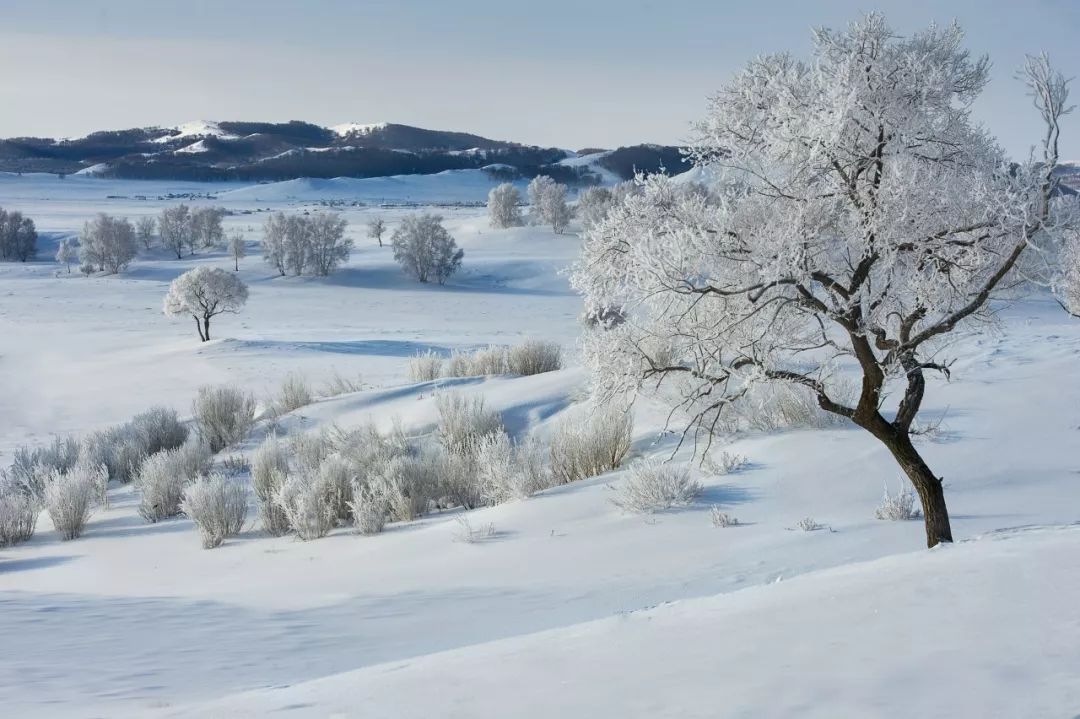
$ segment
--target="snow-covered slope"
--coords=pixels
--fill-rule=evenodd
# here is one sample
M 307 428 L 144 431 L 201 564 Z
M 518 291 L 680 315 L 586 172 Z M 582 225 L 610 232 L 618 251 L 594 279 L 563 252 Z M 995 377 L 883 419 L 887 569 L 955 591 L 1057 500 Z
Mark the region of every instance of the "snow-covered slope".
M 236 139 L 236 136 L 222 129 L 217 122 L 205 121 L 192 121 L 169 128 L 173 133 L 150 141 L 159 144 L 172 142 L 186 138 L 214 137 L 220 139 Z

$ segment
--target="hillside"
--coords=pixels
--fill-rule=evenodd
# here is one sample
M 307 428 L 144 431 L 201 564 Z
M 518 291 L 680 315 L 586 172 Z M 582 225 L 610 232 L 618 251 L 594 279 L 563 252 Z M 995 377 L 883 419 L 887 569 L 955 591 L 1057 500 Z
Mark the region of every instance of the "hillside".
M 94 174 L 112 178 L 203 181 L 275 181 L 299 178 L 368 177 L 431 173 L 496 166 L 511 169 L 511 178 L 529 178 L 543 173 L 572 184 L 591 184 L 601 181 L 603 173 L 588 164 L 569 166 L 561 162 L 578 154 L 565 150 L 490 139 L 469 133 L 433 130 L 392 123 L 349 123 L 328 127 L 297 121 L 285 123 L 199 121 L 174 126 L 95 132 L 83 137 L 60 139 L 23 137 L 0 140 L 0 171 L 69 174 L 89 170 Z M 677 148 L 640 145 L 603 153 L 602 165 L 621 179 L 628 179 L 636 169 L 656 171 L 663 167 L 674 173 L 679 170 Z

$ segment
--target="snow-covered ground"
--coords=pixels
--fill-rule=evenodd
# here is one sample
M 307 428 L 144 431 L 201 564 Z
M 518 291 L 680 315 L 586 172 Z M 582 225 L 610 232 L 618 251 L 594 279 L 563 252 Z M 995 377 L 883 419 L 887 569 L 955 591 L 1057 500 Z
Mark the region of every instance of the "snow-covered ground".
M 642 518 L 621 514 L 610 501 L 619 472 L 547 491 L 531 499 L 469 513 L 475 526 L 494 524 L 495 536 L 475 544 L 455 541 L 457 511 L 434 515 L 364 538 L 343 527 L 313 543 L 265 536 L 256 523 L 218 549 L 203 551 L 188 519 L 144 524 L 129 487 L 116 487 L 81 539 L 62 543 L 45 515 L 32 542 L 0 551 L 0 714 L 7 716 L 335 716 L 454 717 L 1071 716 L 1080 710 L 1080 364 L 1080 324 L 1039 297 L 1001 308 L 1003 332 L 963 341 L 950 383 L 934 380 L 925 417 L 944 417 L 943 430 L 920 445 L 934 469 L 943 475 L 958 545 L 926 551 L 920 522 L 881 522 L 872 516 L 886 482 L 895 489 L 899 471 L 880 445 L 859 430 L 841 427 L 743 436 L 723 448 L 748 457 L 749 467 L 727 477 L 703 476 L 705 496 L 693 506 Z M 246 232 L 250 255 L 240 266 L 252 296 L 241 315 L 218 317 L 212 342 L 200 345 L 189 322 L 165 319 L 159 308 L 169 280 L 196 264 L 232 267 L 221 252 L 177 260 L 152 251 L 119 276 L 89 279 L 61 272 L 56 263 L 0 264 L 0 464 L 8 464 L 12 448 L 120 422 L 157 403 L 186 412 L 198 385 L 224 382 L 268 396 L 288 371 L 301 370 L 317 385 L 332 373 L 363 377 L 370 389 L 316 402 L 281 419 L 286 432 L 398 418 L 409 432 L 427 432 L 435 422 L 434 393 L 446 387 L 484 396 L 514 434 L 544 433 L 586 390 L 573 353 L 580 306 L 561 271 L 578 255 L 578 239 L 536 228 L 490 230 L 483 208 L 438 207 L 466 254 L 462 273 L 443 288 L 417 285 L 401 277 L 389 250 L 366 238 L 364 222 L 378 214 L 392 226 L 415 207 L 378 207 L 385 193 L 359 181 L 298 181 L 283 187 L 0 176 L 0 206 L 25 211 L 43 232 L 43 255 L 97 210 L 137 217 L 190 197 L 229 208 L 225 230 Z M 279 278 L 259 259 L 256 244 L 266 209 L 311 210 L 322 200 L 342 201 L 356 247 L 347 266 L 330 278 Z M 525 337 L 555 340 L 567 350 L 568 368 L 538 376 L 406 383 L 405 362 L 415 353 L 516 342 Z M 670 452 L 658 406 L 637 407 L 634 454 Z M 413 178 L 400 194 L 428 204 L 482 199 L 491 185 L 441 194 L 436 180 Z M 739 518 L 742 526 L 718 529 L 709 522 L 711 504 Z M 828 528 L 808 533 L 794 528 L 806 516 Z M 239 451 L 251 451 L 265 430 L 260 427 Z

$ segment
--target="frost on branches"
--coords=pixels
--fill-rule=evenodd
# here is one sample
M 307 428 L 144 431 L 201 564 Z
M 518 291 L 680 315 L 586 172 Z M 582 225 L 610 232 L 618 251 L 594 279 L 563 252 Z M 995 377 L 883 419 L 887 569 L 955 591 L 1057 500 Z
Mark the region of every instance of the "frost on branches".
M 961 29 L 932 27 L 907 39 L 893 34 L 880 15 L 869 15 L 845 31 L 818 30 L 813 59 L 804 63 L 782 54 L 754 60 L 711 100 L 707 118 L 698 125 L 690 157 L 718 178 L 710 193 L 687 192 L 664 176 L 650 176 L 589 233 L 572 282 L 584 296 L 587 316 L 620 318 L 589 329 L 585 352 L 602 393 L 651 390 L 668 402 L 674 417 L 685 417 L 684 436 L 709 436 L 737 401 L 763 383 L 785 383 L 813 396 L 822 409 L 853 421 L 884 443 L 914 484 L 922 503 L 929 546 L 952 539 L 942 486 L 910 441 L 910 429 L 923 401 L 927 373 L 949 373 L 940 351 L 945 340 L 993 320 L 987 305 L 997 292 L 1017 284 L 1019 259 L 1026 249 L 1058 234 L 1068 220 L 1053 201 L 1059 118 L 1067 112 L 1067 82 L 1042 58 L 1030 59 L 1024 75 L 1046 126 L 1043 159 L 1012 166 L 994 140 L 971 121 L 970 107 L 987 82 L 989 62 L 963 51 Z M 854 390 L 842 391 L 841 373 L 858 378 Z
M 234 275 L 219 268 L 199 267 L 181 275 L 171 283 L 169 291 L 164 300 L 164 314 L 171 316 L 189 314 L 194 318 L 200 339 L 204 342 L 210 340 L 210 322 L 213 317 L 223 313 L 237 313 L 247 300 L 248 294 L 247 286 Z

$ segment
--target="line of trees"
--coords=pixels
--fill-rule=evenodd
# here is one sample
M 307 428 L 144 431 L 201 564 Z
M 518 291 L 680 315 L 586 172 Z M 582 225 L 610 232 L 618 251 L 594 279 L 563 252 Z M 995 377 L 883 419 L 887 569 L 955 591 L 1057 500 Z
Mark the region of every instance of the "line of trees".
M 353 246 L 352 240 L 345 235 L 348 224 L 339 214 L 331 212 L 317 212 L 309 216 L 289 215 L 279 212 L 269 216 L 265 224 L 262 242 L 263 259 L 283 276 L 309 274 L 328 276 L 346 261 Z
M 33 221 L 17 211 L 9 212 L 0 207 L 0 260 L 10 260 L 24 262 L 36 258 L 38 235 Z
M 162 246 L 176 254 L 177 259 L 181 259 L 186 248 L 189 255 L 194 255 L 196 249 L 224 246 L 225 238 L 222 221 L 226 211 L 222 207 L 202 207 L 191 209 L 185 203 L 162 210 L 157 221 L 157 227 Z M 139 237 L 148 249 L 153 245 L 153 218 L 147 218 L 147 222 L 140 221 Z

